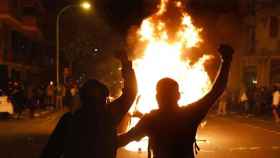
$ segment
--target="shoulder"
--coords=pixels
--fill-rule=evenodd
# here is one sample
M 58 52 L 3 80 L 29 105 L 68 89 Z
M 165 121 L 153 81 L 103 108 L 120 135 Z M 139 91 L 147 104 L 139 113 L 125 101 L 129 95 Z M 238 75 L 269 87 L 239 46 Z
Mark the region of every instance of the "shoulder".
M 56 131 L 62 131 L 67 128 L 72 119 L 72 114 L 69 112 L 68 112 L 64 114 L 63 115 L 59 120 L 56 126 L 55 132 Z
M 151 118 L 157 117 L 158 114 L 159 116 L 159 110 L 152 110 L 151 112 L 144 115 L 144 117 L 152 119 Z
M 66 113 L 62 116 L 60 120 L 68 120 L 72 119 L 73 115 L 71 112 L 68 112 Z
M 193 102 L 193 103 L 188 104 L 180 107 L 179 112 L 188 112 L 197 107 L 198 103 L 197 102 Z
M 149 113 L 144 114 L 144 115 L 140 120 L 135 127 L 135 129 L 140 130 L 148 130 L 155 125 L 155 121 L 157 117 L 156 117 L 158 112 L 155 110 L 156 111 L 152 111 Z
M 140 122 L 143 124 L 149 124 L 154 121 L 157 117 L 159 113 L 159 111 L 158 110 L 154 110 L 149 113 L 145 114 L 144 115 L 141 119 Z

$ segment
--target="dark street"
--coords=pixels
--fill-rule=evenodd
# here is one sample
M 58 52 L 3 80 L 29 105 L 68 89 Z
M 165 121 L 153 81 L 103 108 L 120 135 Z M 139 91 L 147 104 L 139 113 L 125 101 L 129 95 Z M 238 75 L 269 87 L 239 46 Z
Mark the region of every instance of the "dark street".
M 106 0 L 0 0 L 0 158 L 181 158 L 280 158 L 280 0 Z
M 254 118 L 250 119 L 235 116 L 229 117 L 224 117 L 209 116 L 207 121 L 207 125 L 203 128 L 199 130 L 198 140 L 202 140 L 198 144 L 201 150 L 198 154 L 198 158 L 259 158 L 269 157 L 270 158 L 279 158 L 280 152 L 280 126 L 273 123 L 261 120 L 255 119 Z M 119 158 L 125 158 L 127 153 L 128 152 L 120 151 Z M 147 154 L 143 154 L 140 156 L 132 154 L 135 158 L 143 157 L 143 158 L 147 157 Z
M 198 158 L 232 158 L 236 157 L 243 158 L 262 158 L 266 157 L 273 158 L 279 158 L 280 152 L 280 126 L 275 124 L 271 121 L 266 121 L 255 118 L 248 118 L 237 116 L 218 117 L 213 115 L 208 116 L 207 125 L 199 130 L 198 140 L 199 140 L 198 144 L 201 149 L 198 154 Z M 19 158 L 19 154 L 21 158 L 35 158 L 39 157 L 40 152 L 47 140 L 49 134 L 55 126 L 57 119 L 61 114 L 56 113 L 44 118 L 38 118 L 34 120 L 23 120 L 1 121 L 0 124 L 1 154 L 3 158 Z M 133 153 L 121 149 L 118 154 L 118 158 L 143 158 L 147 157 L 147 153 Z

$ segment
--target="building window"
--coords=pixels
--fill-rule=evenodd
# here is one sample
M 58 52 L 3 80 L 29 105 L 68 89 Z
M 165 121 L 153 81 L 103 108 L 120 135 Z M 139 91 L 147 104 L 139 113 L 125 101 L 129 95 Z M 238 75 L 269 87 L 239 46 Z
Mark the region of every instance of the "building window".
M 3 61 L 7 61 L 8 57 L 8 50 L 6 45 L 4 45 L 3 52 Z
M 24 7 L 22 13 L 24 16 L 36 16 L 37 14 L 37 12 L 35 8 L 33 7 Z
M 11 79 L 14 80 L 20 80 L 21 78 L 20 71 L 13 69 L 12 70 L 11 75 Z
M 13 18 L 14 17 L 18 19 L 20 18 L 20 11 L 19 4 L 19 0 L 9 0 L 11 12 L 13 14 Z
M 271 16 L 270 21 L 270 37 L 275 38 L 278 36 L 279 28 L 278 17 L 274 16 Z
M 271 68 L 270 72 L 271 84 L 273 84 L 280 83 L 280 60 L 278 59 L 272 59 L 271 62 Z
M 17 7 L 18 5 L 18 0 L 12 0 L 10 1 L 11 3 L 12 8 L 13 7 Z
M 20 46 L 20 34 L 18 32 L 14 31 L 13 31 L 11 36 L 12 40 L 11 39 L 12 44 L 11 44 L 14 55 L 18 56 L 16 55 L 20 54 L 20 49 L 21 51 Z
M 7 89 L 8 81 L 8 66 L 6 65 L 1 65 L 0 63 L 0 77 L 1 75 L 0 80 L 0 89 Z
M 248 66 L 244 68 L 243 71 L 243 82 L 247 89 L 254 88 L 255 86 L 255 82 L 257 79 L 257 67 L 255 66 Z
M 13 51 L 15 61 L 19 61 L 23 62 L 23 60 L 28 59 L 28 55 L 30 54 L 30 51 L 32 47 L 32 42 L 28 39 L 25 37 L 20 33 L 16 31 L 13 31 L 12 34 L 12 53 Z

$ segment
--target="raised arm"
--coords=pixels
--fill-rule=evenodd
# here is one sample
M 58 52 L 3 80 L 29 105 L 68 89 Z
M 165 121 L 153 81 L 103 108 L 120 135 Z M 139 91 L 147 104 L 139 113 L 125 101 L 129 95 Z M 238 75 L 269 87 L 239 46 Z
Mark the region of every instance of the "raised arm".
M 204 97 L 203 98 L 187 107 L 186 109 L 193 111 L 195 115 L 200 115 L 202 120 L 203 118 L 211 107 L 217 100 L 224 91 L 227 85 L 228 78 L 231 64 L 232 58 L 232 56 L 234 52 L 233 48 L 227 45 L 221 45 L 218 51 L 220 51 L 219 52 L 221 56 L 221 65 L 219 69 L 218 75 L 217 75 L 213 86 L 209 93 Z
M 137 85 L 135 73 L 132 67 L 132 62 L 128 60 L 128 58 L 126 52 L 121 52 L 118 56 L 122 64 L 122 75 L 124 82 L 124 88 L 123 88 L 121 97 L 120 97 L 113 102 L 109 104 L 109 107 L 114 118 L 117 124 L 120 122 L 123 117 L 128 111 L 133 103 L 136 97 L 137 93 Z

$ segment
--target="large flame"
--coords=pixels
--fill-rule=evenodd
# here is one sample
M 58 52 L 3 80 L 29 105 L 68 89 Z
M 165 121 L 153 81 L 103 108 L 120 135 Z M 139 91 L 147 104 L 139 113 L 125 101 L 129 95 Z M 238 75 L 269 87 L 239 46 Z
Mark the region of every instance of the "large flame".
M 165 0 L 162 0 L 158 12 L 154 15 L 144 20 L 140 28 L 137 33 L 138 39 L 137 45 L 144 45 L 144 49 L 140 49 L 143 55 L 134 61 L 134 68 L 136 73 L 138 85 L 138 95 L 139 97 L 130 111 L 132 113 L 136 110 L 144 114 L 158 108 L 155 96 L 155 88 L 158 81 L 164 77 L 168 77 L 172 78 L 178 82 L 180 86 L 181 98 L 179 102 L 180 105 L 186 105 L 198 100 L 207 93 L 211 86 L 211 82 L 207 73 L 204 68 L 205 61 L 209 59 L 209 55 L 205 55 L 198 60 L 195 64 L 191 64 L 191 62 L 188 58 L 184 57 L 182 52 L 186 52 L 190 53 L 190 48 L 198 47 L 202 40 L 199 34 L 203 29 L 196 28 L 193 24 L 190 16 L 183 11 L 181 2 L 177 2 Z M 143 141 L 137 142 L 133 142 L 126 146 L 126 150 L 137 151 L 141 150 L 144 151 L 147 149 L 147 137 Z M 173 25 L 172 21 L 172 17 L 168 19 L 169 9 L 172 9 L 172 6 L 175 11 L 175 20 L 180 23 Z M 129 128 L 133 127 L 140 120 L 133 117 Z M 174 29 L 170 31 L 170 25 Z

